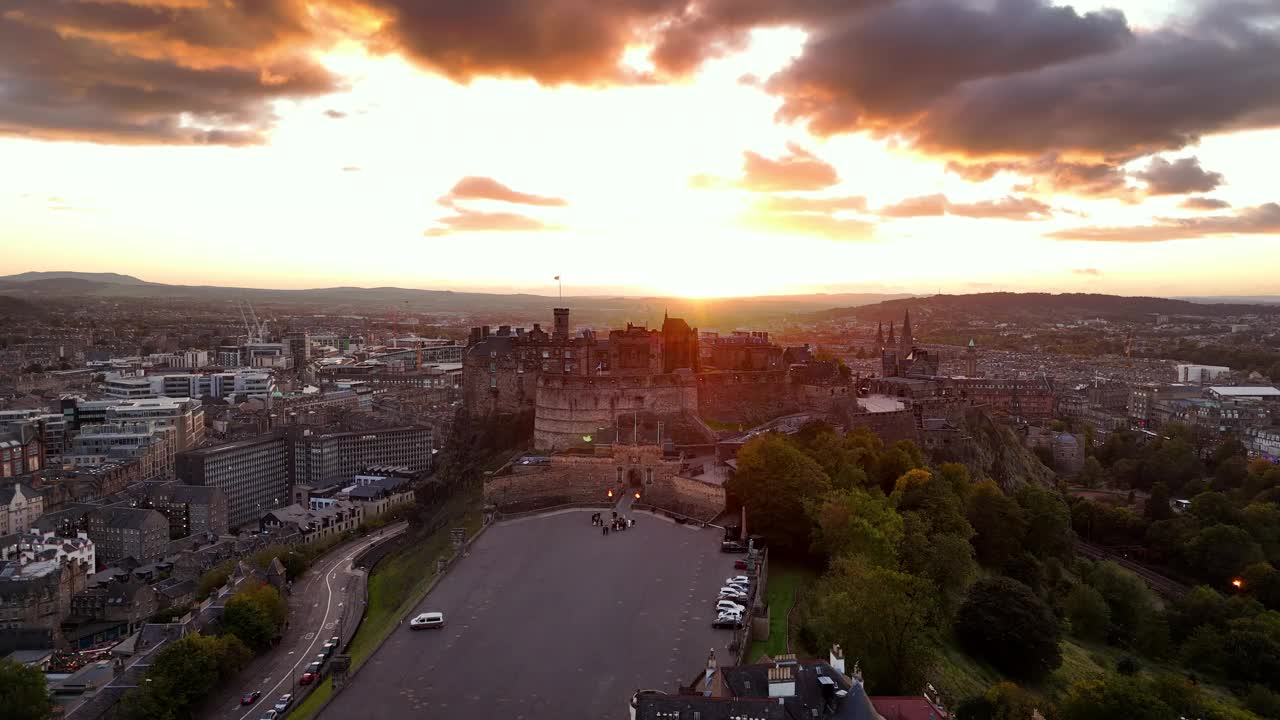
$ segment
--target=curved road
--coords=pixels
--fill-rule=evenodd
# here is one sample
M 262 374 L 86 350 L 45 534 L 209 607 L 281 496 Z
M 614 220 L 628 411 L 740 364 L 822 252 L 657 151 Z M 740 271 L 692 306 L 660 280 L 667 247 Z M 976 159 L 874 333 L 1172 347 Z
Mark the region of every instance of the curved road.
M 353 603 L 358 609 L 363 599 L 363 571 L 352 567 L 353 559 L 372 545 L 395 536 L 405 529 L 406 523 L 399 523 L 382 529 L 380 534 L 376 533 L 337 547 L 325 555 L 296 582 L 289 597 L 289 625 L 279 645 L 267 653 L 256 658 L 241 672 L 239 685 L 222 689 L 222 693 L 206 704 L 202 717 L 211 720 L 257 720 L 274 704 L 280 695 L 308 689 L 296 685 L 297 679 L 331 636 L 341 635 L 345 644 L 354 629 L 352 621 L 343 619 Z M 251 690 L 260 690 L 263 696 L 251 706 L 244 707 L 239 704 L 240 695 Z

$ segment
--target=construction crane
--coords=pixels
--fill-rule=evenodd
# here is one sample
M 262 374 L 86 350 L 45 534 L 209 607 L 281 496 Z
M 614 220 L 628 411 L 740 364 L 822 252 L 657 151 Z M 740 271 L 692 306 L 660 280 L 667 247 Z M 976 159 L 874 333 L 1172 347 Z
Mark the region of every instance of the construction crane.
M 266 326 L 265 321 L 260 322 L 258 319 L 251 303 L 247 300 L 242 302 L 237 300 L 236 304 L 247 332 L 247 342 L 254 343 L 265 342 L 266 332 Z M 245 306 L 247 306 L 249 311 L 249 317 L 245 313 Z M 252 324 L 250 321 L 250 316 L 252 319 Z

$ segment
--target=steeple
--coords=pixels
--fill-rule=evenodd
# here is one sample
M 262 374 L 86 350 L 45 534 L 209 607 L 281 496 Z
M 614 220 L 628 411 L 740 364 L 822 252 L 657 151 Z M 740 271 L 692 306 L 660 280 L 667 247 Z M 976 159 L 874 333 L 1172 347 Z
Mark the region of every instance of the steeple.
M 913 344 L 913 340 L 909 310 L 905 312 L 904 324 L 902 330 L 901 341 L 904 355 L 909 351 Z
M 892 346 L 895 344 L 894 327 L 892 319 L 890 323 L 889 333 L 887 339 L 887 346 Z
M 883 330 L 883 324 L 880 320 L 878 327 L 875 341 L 876 343 L 877 350 L 882 350 L 885 344 L 885 340 Z

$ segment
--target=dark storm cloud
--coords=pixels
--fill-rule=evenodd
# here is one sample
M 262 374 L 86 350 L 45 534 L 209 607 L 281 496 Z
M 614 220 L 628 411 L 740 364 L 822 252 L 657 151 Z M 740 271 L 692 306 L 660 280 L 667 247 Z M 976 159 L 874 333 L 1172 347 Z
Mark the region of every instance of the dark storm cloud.
M 1032 197 L 1008 196 L 993 200 L 964 203 L 953 202 L 941 194 L 911 198 L 882 208 L 877 212 L 881 217 L 896 218 L 929 217 L 949 215 L 962 217 L 1017 220 L 1024 221 L 1047 219 L 1052 214 L 1050 206 Z
M 537 195 L 517 191 L 491 178 L 479 176 L 468 176 L 459 180 L 446 196 L 441 198 L 440 203 L 451 206 L 454 201 L 472 199 L 492 200 L 510 203 L 549 207 L 560 207 L 568 204 L 564 198 Z
M 436 220 L 437 226 L 424 231 L 424 237 L 439 237 L 459 233 L 474 232 L 552 231 L 562 229 L 558 226 L 537 219 L 515 213 L 495 212 L 483 212 L 463 209 L 459 209 L 456 214 Z
M 1118 49 L 1005 76 L 984 76 L 942 95 L 904 128 L 922 149 L 978 156 L 996 154 L 1038 154 L 1049 151 L 1128 159 L 1153 152 L 1181 148 L 1210 133 L 1280 125 L 1280 37 L 1273 25 L 1280 17 L 1280 5 L 1273 2 L 1217 2 L 1193 22 L 1138 35 Z
M 1148 195 L 1160 195 L 1183 194 L 1198 192 L 1208 192 L 1218 187 L 1225 180 L 1221 174 L 1204 170 L 1196 157 L 1188 157 L 1170 161 L 1157 157 L 1143 170 L 1134 174 L 1135 177 L 1146 182 Z
M 187 7 L 132 0 L 125 2 L 48 2 L 44 0 L 11 0 L 0 14 L 0 133 L 40 139 L 65 139 L 115 143 L 217 144 L 238 145 L 262 142 L 274 119 L 269 106 L 272 100 L 320 94 L 336 89 L 334 77 L 299 51 L 297 44 L 306 40 L 304 3 L 289 0 L 220 2 Z
M 854 14 L 840 22 L 814 29 L 801 58 L 771 79 L 767 87 L 785 99 L 779 114 L 786 119 L 807 121 L 813 131 L 824 134 L 861 130 L 875 130 L 895 133 L 927 120 L 936 105 L 968 83 L 987 78 L 1000 78 L 1114 50 L 1132 38 L 1122 15 L 1113 11 L 1079 14 L 1069 7 L 1055 7 L 1039 0 L 998 0 L 985 11 L 956 0 L 906 0 L 875 10 Z
M 1227 201 L 1216 198 L 1208 197 L 1188 197 L 1181 202 L 1179 206 L 1186 209 L 1211 211 L 1230 208 L 1231 204 Z
M 1262 205 L 1243 209 L 1235 213 L 1185 218 L 1156 218 L 1151 225 L 1123 227 L 1084 227 L 1047 233 L 1046 237 L 1062 240 L 1145 243 L 1240 234 L 1280 234 L 1280 204 L 1269 203 Z

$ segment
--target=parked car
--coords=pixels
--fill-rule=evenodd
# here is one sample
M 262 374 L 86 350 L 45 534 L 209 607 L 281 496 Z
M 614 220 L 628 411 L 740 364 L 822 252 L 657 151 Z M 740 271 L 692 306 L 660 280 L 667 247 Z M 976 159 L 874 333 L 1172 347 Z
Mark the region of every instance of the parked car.
M 742 626 L 742 620 L 740 616 L 718 616 L 712 623 L 712 628 L 723 629 L 735 629 Z
M 325 653 L 330 656 L 334 653 L 339 646 L 339 643 L 331 640 L 324 644 L 323 648 Z
M 261 691 L 255 690 L 245 693 L 240 700 L 240 705 L 244 706 L 251 705 L 261 696 Z
M 722 593 L 717 598 L 718 601 L 728 601 L 745 605 L 749 599 L 747 596 L 739 594 L 726 594 Z
M 748 562 L 745 560 L 734 560 L 734 569 L 743 570 L 748 569 Z
M 412 619 L 409 626 L 414 630 L 434 628 L 440 628 L 444 626 L 445 622 L 444 616 L 442 612 L 426 612 L 420 614 Z
M 732 593 L 749 594 L 749 589 L 739 586 L 723 586 L 718 591 L 722 593 Z
M 299 685 L 309 685 L 318 678 L 318 674 L 310 671 L 307 671 L 302 674 L 299 679 Z
M 742 612 L 746 609 L 744 605 L 738 604 L 728 600 L 721 600 L 716 603 L 716 610 L 728 610 Z
M 728 578 L 725 581 L 726 584 L 750 584 L 751 580 L 748 576 L 744 575 L 740 575 Z
M 340 637 L 336 636 L 332 636 L 329 641 L 329 642 L 334 644 L 336 646 L 340 646 L 341 642 Z
M 273 708 L 275 710 L 279 713 L 285 712 L 291 705 L 293 701 L 293 694 L 285 694 L 279 697 Z
M 276 720 L 281 715 L 274 709 L 268 709 L 259 720 Z
M 726 553 L 745 553 L 749 550 L 746 545 L 736 541 L 724 541 L 721 545 L 721 552 Z

